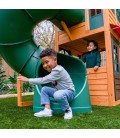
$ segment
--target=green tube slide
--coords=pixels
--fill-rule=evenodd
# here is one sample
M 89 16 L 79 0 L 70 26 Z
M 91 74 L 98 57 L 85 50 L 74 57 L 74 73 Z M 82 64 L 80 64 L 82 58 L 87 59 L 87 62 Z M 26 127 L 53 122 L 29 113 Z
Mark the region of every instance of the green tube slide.
M 68 27 L 75 25 L 84 21 L 84 10 L 82 9 L 25 9 L 27 10 L 21 9 L 0 9 L 0 53 L 1 55 L 8 64 L 17 72 L 25 76 L 30 78 L 39 77 L 46 75 L 46 73 L 42 67 L 41 62 L 42 61 L 38 58 L 42 50 L 42 48 L 34 43 L 32 33 L 35 26 L 40 22 L 44 20 L 48 20 L 55 24 L 58 28 L 63 29 L 60 22 L 63 21 L 67 24 Z M 86 112 L 91 111 L 91 106 L 88 85 L 86 71 L 86 69 L 82 61 L 73 57 L 61 54 L 58 53 L 58 63 L 65 67 L 71 76 L 75 85 L 76 91 L 76 95 L 74 100 L 70 103 L 73 110 L 73 112 Z M 41 86 L 36 84 L 35 88 L 34 101 L 33 109 L 35 112 L 41 110 L 43 107 L 40 106 L 40 92 Z M 55 112 L 61 112 L 60 108 L 56 101 L 53 99 L 51 99 L 51 104 Z

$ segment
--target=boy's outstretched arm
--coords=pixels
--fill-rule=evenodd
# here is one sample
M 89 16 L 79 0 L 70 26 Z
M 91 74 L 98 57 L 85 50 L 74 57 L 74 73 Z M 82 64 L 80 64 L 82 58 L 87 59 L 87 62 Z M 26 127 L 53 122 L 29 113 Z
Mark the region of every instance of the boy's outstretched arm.
M 18 80 L 26 82 L 29 82 L 29 79 L 26 77 L 22 76 L 18 76 L 17 79 Z

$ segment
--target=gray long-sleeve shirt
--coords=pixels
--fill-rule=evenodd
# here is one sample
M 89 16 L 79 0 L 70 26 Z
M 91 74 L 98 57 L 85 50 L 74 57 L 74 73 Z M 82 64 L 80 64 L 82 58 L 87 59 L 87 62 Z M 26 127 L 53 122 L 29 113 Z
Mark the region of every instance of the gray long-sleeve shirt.
M 38 78 L 31 78 L 29 79 L 29 83 L 34 84 L 44 84 L 52 82 L 52 83 L 56 89 L 60 90 L 67 89 L 73 89 L 71 90 L 75 91 L 74 85 L 71 78 L 70 77 L 70 76 L 66 70 L 60 65 L 57 65 L 56 67 L 52 69 L 51 73 L 49 74 L 44 77 Z

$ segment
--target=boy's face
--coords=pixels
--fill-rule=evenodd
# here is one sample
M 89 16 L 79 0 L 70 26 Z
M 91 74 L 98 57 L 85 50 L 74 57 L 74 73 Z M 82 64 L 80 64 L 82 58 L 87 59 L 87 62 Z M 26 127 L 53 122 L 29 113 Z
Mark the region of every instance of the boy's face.
M 46 56 L 41 59 L 43 66 L 43 67 L 46 71 L 51 72 L 53 68 L 57 65 L 57 57 L 53 56 Z
M 95 48 L 96 50 L 96 47 L 91 41 L 87 47 L 87 50 L 90 52 L 94 50 Z

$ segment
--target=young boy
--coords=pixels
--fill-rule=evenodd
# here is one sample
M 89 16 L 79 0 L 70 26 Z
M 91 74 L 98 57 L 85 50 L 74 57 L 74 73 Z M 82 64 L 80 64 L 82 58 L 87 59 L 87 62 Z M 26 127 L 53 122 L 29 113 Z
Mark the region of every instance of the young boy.
M 98 43 L 96 41 L 92 40 L 90 40 L 87 44 L 87 48 L 88 52 L 82 57 L 83 62 L 86 62 L 86 67 L 89 68 L 94 68 L 94 71 L 97 71 L 101 63 L 101 56 L 99 51 L 98 50 Z
M 60 105 L 62 109 L 65 113 L 64 115 L 64 119 L 71 119 L 72 117 L 72 111 L 70 105 L 69 107 L 69 102 L 72 101 L 75 95 L 75 90 L 74 85 L 70 76 L 66 70 L 60 65 L 57 64 L 57 54 L 54 50 L 50 48 L 47 48 L 41 52 L 40 56 L 43 66 L 43 67 L 46 71 L 50 72 L 49 74 L 44 77 L 38 78 L 31 78 L 29 79 L 23 76 L 21 76 L 17 77 L 18 80 L 22 80 L 22 81 L 31 83 L 32 84 L 45 84 L 51 82 L 52 82 L 53 86 L 55 87 L 53 88 L 46 86 L 42 87 L 41 92 L 41 105 L 43 105 L 45 106 L 44 110 L 43 110 L 39 112 L 34 114 L 34 116 L 39 117 L 48 117 L 52 116 L 52 110 L 50 106 L 50 101 L 49 97 L 54 97 L 56 100 Z

